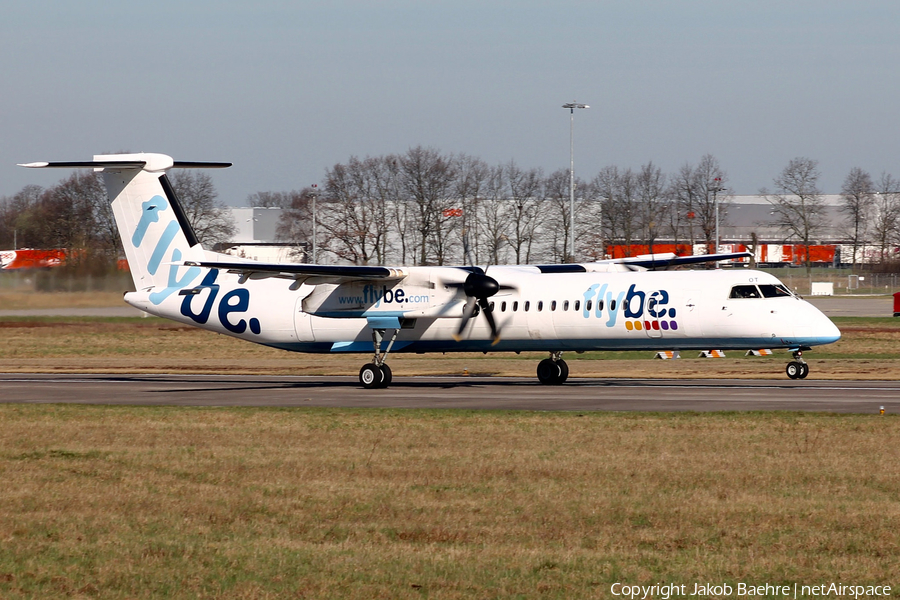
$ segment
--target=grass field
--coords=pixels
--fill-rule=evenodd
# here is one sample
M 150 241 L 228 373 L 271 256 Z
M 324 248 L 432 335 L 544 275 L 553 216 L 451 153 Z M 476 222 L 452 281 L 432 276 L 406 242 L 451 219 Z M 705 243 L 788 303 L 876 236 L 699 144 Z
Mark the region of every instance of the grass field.
M 7 372 L 82 372 L 133 373 L 158 372 L 207 373 L 211 372 L 316 375 L 356 375 L 367 356 L 295 354 L 264 347 L 157 318 L 4 317 L 0 319 L 0 334 L 5 342 L 0 346 L 0 370 Z M 783 350 L 770 357 L 743 357 L 743 352 L 729 352 L 726 359 L 696 359 L 696 354 L 684 353 L 684 358 L 676 361 L 652 360 L 654 352 L 599 352 L 565 355 L 572 377 L 669 377 L 784 378 L 784 366 L 790 358 Z M 844 335 L 839 342 L 804 353 L 811 366 L 811 379 L 900 379 L 900 319 L 886 318 L 834 318 Z M 472 353 L 440 355 L 391 354 L 390 363 L 396 376 L 423 374 L 472 374 L 533 377 L 537 363 L 546 353 L 504 353 L 488 354 Z
M 900 510 L 900 421 L 896 417 L 777 414 L 586 414 L 304 409 L 210 409 L 0 405 L 0 598 L 154 598 L 609 598 L 611 584 L 702 583 L 814 585 L 834 581 L 857 585 L 898 585 Z

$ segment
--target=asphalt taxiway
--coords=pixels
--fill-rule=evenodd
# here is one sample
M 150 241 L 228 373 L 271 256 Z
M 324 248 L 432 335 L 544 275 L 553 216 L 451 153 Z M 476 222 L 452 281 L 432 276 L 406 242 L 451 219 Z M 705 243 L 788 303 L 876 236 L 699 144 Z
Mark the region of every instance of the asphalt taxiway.
M 882 406 L 889 415 L 900 411 L 900 381 L 757 380 L 571 379 L 563 386 L 543 386 L 533 379 L 488 377 L 398 377 L 388 389 L 364 390 L 355 377 L 240 376 L 224 375 L 160 375 L 0 374 L 0 403 L 61 403 L 127 405 L 295 407 L 305 406 L 371 408 L 436 408 L 485 410 L 648 411 L 812 411 L 877 414 Z

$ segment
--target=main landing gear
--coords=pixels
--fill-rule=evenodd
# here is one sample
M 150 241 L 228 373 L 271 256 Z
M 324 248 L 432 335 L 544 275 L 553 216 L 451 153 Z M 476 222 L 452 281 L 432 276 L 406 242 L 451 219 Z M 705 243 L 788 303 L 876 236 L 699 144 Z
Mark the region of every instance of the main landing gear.
M 393 332 L 389 340 L 387 347 L 384 352 L 381 352 L 381 347 L 386 329 L 372 329 L 374 352 L 373 362 L 365 364 L 360 370 L 359 375 L 359 380 L 365 389 L 382 388 L 388 387 L 392 380 L 392 373 L 390 367 L 385 363 L 386 357 L 390 351 L 401 329 L 397 328 Z
M 561 359 L 562 352 L 551 352 L 550 357 L 541 361 L 537 367 L 537 376 L 541 384 L 550 385 L 560 385 L 566 381 L 569 373 L 569 369 L 565 361 Z
M 797 350 L 792 353 L 795 360 L 788 363 L 786 367 L 786 373 L 789 378 L 794 379 L 802 379 L 806 378 L 809 372 L 809 366 L 802 358 L 802 350 Z

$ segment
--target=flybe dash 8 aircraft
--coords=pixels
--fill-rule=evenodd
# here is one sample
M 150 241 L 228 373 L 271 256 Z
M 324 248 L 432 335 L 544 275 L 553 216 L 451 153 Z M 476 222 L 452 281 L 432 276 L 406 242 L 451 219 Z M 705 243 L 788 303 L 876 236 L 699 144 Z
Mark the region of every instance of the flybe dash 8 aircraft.
M 148 313 L 272 347 L 308 353 L 371 353 L 372 359 L 360 368 L 359 381 L 366 388 L 385 388 L 393 378 L 386 360 L 390 352 L 546 351 L 549 355 L 537 364 L 537 379 L 544 384 L 563 384 L 570 373 L 562 353 L 611 350 L 787 349 L 794 354 L 785 371 L 790 378 L 805 378 L 810 370 L 801 353 L 813 346 L 835 342 L 841 333 L 823 313 L 791 292 L 774 276 L 755 270 L 657 270 L 666 267 L 733 258 L 747 253 L 683 257 L 654 255 L 581 264 L 510 266 L 407 267 L 261 263 L 205 250 L 198 241 L 167 178 L 169 168 L 227 168 L 231 163 L 180 162 L 161 154 L 95 155 L 91 161 L 29 163 L 26 167 L 92 168 L 102 173 L 136 289 L 124 295 L 125 302 Z

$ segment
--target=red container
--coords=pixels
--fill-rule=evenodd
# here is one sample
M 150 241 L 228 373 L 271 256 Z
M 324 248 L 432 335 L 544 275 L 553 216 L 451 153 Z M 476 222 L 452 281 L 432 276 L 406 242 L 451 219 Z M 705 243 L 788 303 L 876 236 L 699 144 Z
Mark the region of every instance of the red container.
M 893 316 L 896 317 L 900 316 L 900 291 L 893 294 L 894 298 L 893 309 Z

